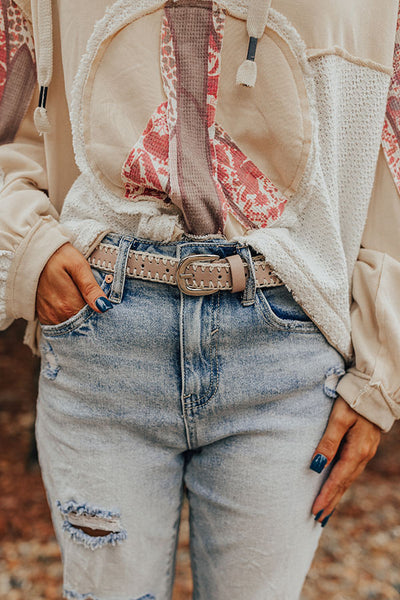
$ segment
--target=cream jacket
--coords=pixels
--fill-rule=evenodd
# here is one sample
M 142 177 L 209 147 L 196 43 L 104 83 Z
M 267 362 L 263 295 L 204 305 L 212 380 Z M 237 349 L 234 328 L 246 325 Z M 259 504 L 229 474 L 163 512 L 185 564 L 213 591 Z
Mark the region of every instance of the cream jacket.
M 158 240 L 178 239 L 182 231 L 221 232 L 228 238 L 245 241 L 262 252 L 330 342 L 345 357 L 348 367 L 336 390 L 357 411 L 387 431 L 400 415 L 400 250 L 400 114 L 396 108 L 400 95 L 397 30 L 398 0 L 353 0 L 305 1 L 277 0 L 270 2 L 235 0 L 210 1 L 112 0 L 56 0 L 2 0 L 0 11 L 0 164 L 2 179 L 0 198 L 0 321 L 2 329 L 21 316 L 29 322 L 26 341 L 35 351 L 38 339 L 34 305 L 38 278 L 49 257 L 59 246 L 70 240 L 86 257 L 108 231 L 131 232 Z M 202 3 L 212 11 L 213 62 L 207 64 L 207 151 L 211 148 L 212 177 L 199 169 L 198 184 L 185 199 L 175 155 L 186 139 L 175 140 L 170 132 L 180 113 L 175 84 L 178 77 L 169 64 L 171 21 L 177 29 L 182 10 Z M 215 198 L 213 209 L 198 216 L 188 200 L 207 187 Z M 249 36 L 258 38 L 256 57 L 257 71 L 245 60 Z M 165 127 L 169 132 L 169 154 L 164 155 L 159 135 L 154 152 L 149 141 Z M 155 166 L 156 176 L 142 170 L 149 164 Z M 236 84 L 236 77 L 245 79 L 245 87 Z M 201 147 L 193 169 L 203 158 Z M 166 178 L 157 177 L 165 166 Z

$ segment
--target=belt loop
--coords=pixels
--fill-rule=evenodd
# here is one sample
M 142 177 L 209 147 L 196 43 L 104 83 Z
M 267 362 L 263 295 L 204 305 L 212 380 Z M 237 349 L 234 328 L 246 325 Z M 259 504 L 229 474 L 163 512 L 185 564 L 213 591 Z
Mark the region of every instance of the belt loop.
M 240 247 L 240 245 L 237 250 L 237 253 L 244 259 L 248 266 L 248 276 L 245 289 L 244 290 L 241 298 L 241 302 L 243 306 L 248 306 L 254 304 L 255 300 L 256 284 L 256 277 L 255 270 L 250 248 L 247 246 Z
M 115 270 L 109 298 L 114 303 L 120 303 L 122 299 L 125 284 L 126 274 L 126 268 L 130 249 L 134 240 L 128 236 L 123 236 L 120 240 L 118 249 L 118 253 L 115 265 Z

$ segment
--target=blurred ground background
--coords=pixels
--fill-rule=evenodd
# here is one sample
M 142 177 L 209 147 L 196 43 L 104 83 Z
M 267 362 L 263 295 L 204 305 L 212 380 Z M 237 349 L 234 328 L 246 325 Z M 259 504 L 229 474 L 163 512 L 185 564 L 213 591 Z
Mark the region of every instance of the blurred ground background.
M 0 600 L 61 600 L 61 583 L 62 571 L 59 552 L 54 536 L 39 470 L 35 458 L 35 450 L 32 435 L 36 394 L 35 376 L 38 369 L 38 360 L 33 358 L 29 349 L 21 343 L 24 327 L 24 322 L 16 322 L 9 330 L 0 333 Z M 384 437 L 377 454 L 364 473 L 348 492 L 326 528 L 303 591 L 302 600 L 400 600 L 400 422 Z M 189 557 L 187 511 L 185 506 L 181 526 L 174 596 L 174 600 L 190 600 L 192 588 Z

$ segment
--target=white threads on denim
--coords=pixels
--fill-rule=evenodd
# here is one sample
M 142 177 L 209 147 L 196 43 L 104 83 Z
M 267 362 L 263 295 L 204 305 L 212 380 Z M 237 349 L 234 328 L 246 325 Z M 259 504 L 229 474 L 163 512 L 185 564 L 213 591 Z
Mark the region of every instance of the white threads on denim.
M 56 507 L 60 510 L 61 514 L 66 515 L 73 513 L 77 515 L 88 515 L 105 519 L 112 519 L 120 517 L 120 513 L 116 508 L 108 509 L 103 509 L 99 507 L 84 503 L 79 503 L 72 500 L 64 504 L 59 501 L 56 502 Z
M 127 532 L 123 530 L 119 532 L 110 532 L 109 534 L 101 536 L 92 536 L 77 528 L 66 520 L 63 523 L 62 529 L 67 532 L 76 543 L 81 544 L 93 551 L 107 545 L 115 545 L 120 543 L 127 538 Z

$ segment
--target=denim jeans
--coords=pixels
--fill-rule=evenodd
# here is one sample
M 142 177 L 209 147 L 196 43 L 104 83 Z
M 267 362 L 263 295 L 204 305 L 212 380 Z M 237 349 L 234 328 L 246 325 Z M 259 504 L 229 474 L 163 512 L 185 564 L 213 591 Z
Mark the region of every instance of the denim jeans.
M 125 277 L 125 261 L 130 248 L 181 258 L 190 254 L 209 253 L 224 257 L 238 252 L 249 262 L 252 251 L 248 247 L 219 238 L 198 239 L 188 236 L 169 244 L 110 234 L 103 241 L 121 247 L 113 281 L 101 270 L 91 269 L 105 293 L 114 303 L 114 308 L 101 315 L 86 305 L 78 314 L 58 325 L 42 326 L 42 358 L 36 430 L 41 468 L 64 565 L 64 597 L 72 599 L 121 600 L 167 600 L 171 598 L 180 512 L 185 492 L 190 506 L 190 546 L 195 600 L 297 600 L 322 530 L 311 514 L 312 504 L 328 471 L 319 475 L 309 469 L 312 454 L 326 426 L 335 393 L 325 378 L 344 369 L 343 359 L 294 300 L 285 286 L 255 289 L 253 275 L 249 276 L 245 292 L 222 291 L 211 295 L 188 296 L 172 285 Z

